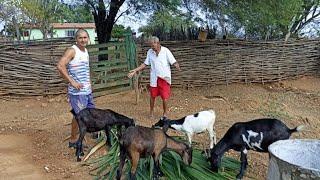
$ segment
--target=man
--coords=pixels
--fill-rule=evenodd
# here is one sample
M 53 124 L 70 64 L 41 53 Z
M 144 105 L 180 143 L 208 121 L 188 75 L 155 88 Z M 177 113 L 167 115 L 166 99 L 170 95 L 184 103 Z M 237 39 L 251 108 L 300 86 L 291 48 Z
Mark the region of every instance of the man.
M 161 96 L 163 103 L 163 116 L 167 117 L 168 113 L 168 107 L 167 103 L 170 96 L 171 74 L 170 65 L 174 65 L 180 72 L 181 68 L 169 49 L 163 46 L 161 46 L 158 38 L 153 36 L 149 40 L 150 45 L 151 49 L 148 50 L 146 60 L 140 66 L 135 69 L 131 70 L 128 75 L 129 78 L 132 78 L 138 71 L 143 70 L 146 66 L 151 65 L 150 72 L 150 117 L 153 117 L 154 113 L 154 109 L 155 99 L 157 96 Z
M 63 78 L 69 82 L 68 89 L 68 96 L 71 107 L 75 112 L 75 113 L 79 113 L 82 109 L 87 108 L 94 108 L 95 106 L 93 100 L 91 83 L 90 78 L 89 55 L 87 49 L 85 48 L 88 43 L 89 37 L 87 31 L 83 29 L 78 29 L 75 35 L 76 44 L 69 48 L 67 48 L 57 65 L 57 67 Z M 71 125 L 71 135 L 69 145 L 69 147 L 75 147 L 75 143 L 77 140 L 78 129 L 78 125 L 74 117 L 73 117 Z

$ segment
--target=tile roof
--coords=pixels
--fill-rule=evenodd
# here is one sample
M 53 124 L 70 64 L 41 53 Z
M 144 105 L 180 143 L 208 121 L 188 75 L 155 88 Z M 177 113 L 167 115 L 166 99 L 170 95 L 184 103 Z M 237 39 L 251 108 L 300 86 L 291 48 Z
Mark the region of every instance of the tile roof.
M 80 28 L 91 29 L 95 29 L 95 23 L 51 23 L 51 25 L 52 25 L 54 29 L 76 29 Z M 26 28 L 30 28 L 30 27 L 34 28 L 38 28 L 40 27 L 36 24 L 37 25 L 25 24 L 24 27 Z
M 95 23 L 52 23 L 51 26 L 52 24 L 53 28 L 57 29 L 61 29 L 76 28 L 74 29 L 79 28 L 88 28 L 95 29 Z

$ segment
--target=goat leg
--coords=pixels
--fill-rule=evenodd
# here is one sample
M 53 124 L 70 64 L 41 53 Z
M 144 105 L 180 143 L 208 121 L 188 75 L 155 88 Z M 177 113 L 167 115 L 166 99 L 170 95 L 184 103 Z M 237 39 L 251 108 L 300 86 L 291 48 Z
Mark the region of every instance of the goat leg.
M 129 173 L 129 179 L 131 180 L 135 180 L 136 178 L 136 172 L 140 157 L 140 156 L 139 152 L 130 152 L 130 159 L 132 164 L 131 169 Z
M 107 137 L 107 143 L 106 143 L 108 147 L 111 147 L 111 137 L 110 130 L 111 130 L 110 126 L 106 126 L 105 129 L 105 133 Z
M 118 137 L 121 137 L 122 135 L 122 125 L 117 125 L 117 131 Z
M 153 175 L 155 179 L 160 179 L 158 178 L 163 176 L 163 174 L 160 168 L 159 157 L 159 153 L 158 155 L 154 154 L 153 156 L 154 164 L 155 165 L 153 171 Z
M 192 147 L 192 138 L 193 134 L 189 132 L 187 132 L 188 141 L 189 143 L 189 147 Z
M 121 179 L 122 172 L 126 157 L 126 153 L 125 146 L 124 148 L 121 144 L 120 146 L 120 160 L 119 167 L 117 171 L 117 174 L 116 179 L 119 180 Z
M 82 144 L 86 131 L 86 127 L 81 127 L 80 129 L 80 133 L 78 141 L 76 143 L 76 154 L 78 163 L 80 161 L 81 161 L 80 155 L 81 156 L 85 155 L 84 154 L 83 152 L 83 148 Z
M 134 172 L 133 174 L 130 170 L 129 175 L 129 180 L 136 180 L 136 173 Z
M 241 155 L 240 159 L 241 163 L 240 173 L 236 176 L 238 180 L 239 179 L 243 179 L 242 178 L 247 167 L 247 149 L 245 148 L 241 151 Z
M 211 150 L 214 146 L 215 144 L 216 146 L 216 135 L 214 130 L 213 127 L 211 127 L 208 129 L 210 140 L 210 148 Z

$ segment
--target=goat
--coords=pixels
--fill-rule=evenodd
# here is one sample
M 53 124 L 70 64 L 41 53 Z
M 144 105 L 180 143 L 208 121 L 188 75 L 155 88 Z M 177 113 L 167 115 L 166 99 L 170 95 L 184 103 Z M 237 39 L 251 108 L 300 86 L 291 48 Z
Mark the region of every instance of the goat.
M 210 142 L 210 149 L 213 148 L 214 144 L 216 144 L 216 135 L 214 129 L 214 125 L 216 117 L 216 113 L 212 110 L 208 110 L 206 111 L 202 111 L 192 115 L 189 115 L 177 120 L 171 120 L 165 117 L 160 118 L 160 120 L 153 126 L 158 126 L 162 127 L 165 132 L 167 131 L 168 127 L 172 128 L 176 130 L 184 132 L 187 135 L 190 147 L 192 144 L 192 137 L 194 133 L 200 133 L 206 130 L 209 132 Z
M 168 149 L 177 152 L 182 158 L 184 163 L 189 165 L 192 161 L 192 150 L 189 146 L 182 142 L 179 142 L 170 137 L 160 129 L 155 129 L 146 127 L 138 126 L 127 128 L 120 139 L 120 159 L 119 168 L 117 171 L 117 179 L 119 180 L 121 177 L 122 171 L 126 158 L 129 157 L 132 165 L 129 174 L 129 179 L 135 179 L 136 172 L 138 164 L 140 158 L 143 158 L 152 155 L 154 162 L 155 167 L 153 173 L 153 175 L 157 177 L 162 175 L 159 165 L 159 155 L 164 151 Z
M 77 121 L 79 128 L 80 135 L 76 143 L 76 151 L 77 161 L 81 161 L 80 156 L 84 154 L 83 153 L 82 142 L 86 132 L 96 132 L 104 129 L 107 137 L 107 145 L 110 146 L 111 144 L 111 139 L 109 131 L 110 131 L 110 127 L 114 125 L 118 125 L 118 130 L 122 124 L 126 127 L 133 126 L 135 125 L 134 120 L 130 118 L 115 112 L 109 109 L 103 110 L 104 109 L 90 108 L 86 108 L 82 110 L 77 114 L 76 114 L 74 110 L 71 110 L 71 112 L 74 116 Z
M 303 124 L 293 129 L 289 129 L 284 123 L 277 119 L 267 118 L 263 118 L 245 122 L 239 122 L 232 125 L 228 130 L 224 136 L 212 150 L 211 148 L 209 160 L 211 163 L 211 169 L 217 173 L 220 165 L 223 154 L 230 149 L 241 152 L 241 158 L 240 156 L 241 164 L 240 173 L 236 177 L 241 180 L 247 167 L 247 150 L 254 150 L 260 152 L 268 152 L 268 146 L 274 142 L 281 140 L 289 139 L 292 133 L 300 131 L 303 129 Z

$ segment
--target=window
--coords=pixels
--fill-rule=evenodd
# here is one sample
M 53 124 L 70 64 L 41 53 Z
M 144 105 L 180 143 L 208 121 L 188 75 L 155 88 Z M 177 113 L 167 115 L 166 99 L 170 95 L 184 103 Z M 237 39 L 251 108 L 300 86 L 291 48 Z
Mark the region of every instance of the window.
M 28 37 L 29 35 L 29 31 L 23 31 L 23 33 L 22 33 L 24 37 Z
M 74 37 L 75 35 L 75 31 L 73 30 L 66 30 L 65 33 L 66 33 L 66 37 Z

